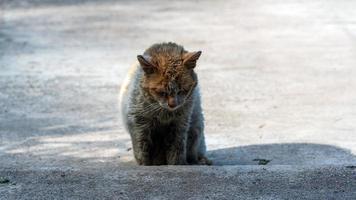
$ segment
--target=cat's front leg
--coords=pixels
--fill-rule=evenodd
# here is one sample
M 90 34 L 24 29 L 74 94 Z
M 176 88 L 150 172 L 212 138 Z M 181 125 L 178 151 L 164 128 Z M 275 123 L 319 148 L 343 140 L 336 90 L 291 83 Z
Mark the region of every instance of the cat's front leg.
M 184 145 L 183 146 L 182 142 L 178 142 L 181 144 L 177 144 L 173 145 L 175 147 L 170 148 L 167 153 L 167 164 L 170 165 L 186 165 L 188 164 L 186 158 L 186 151 Z
M 150 151 L 152 147 L 152 143 L 149 137 L 148 136 L 147 131 L 143 130 L 140 130 L 136 129 L 134 133 L 133 135 L 132 133 L 132 139 L 134 156 L 136 160 L 139 165 L 153 165 L 150 153 Z
M 172 141 L 167 144 L 168 148 L 167 153 L 167 164 L 170 165 L 187 165 L 186 150 L 187 130 L 183 129 L 177 129 L 171 133 L 172 135 Z
M 142 141 L 136 146 L 139 146 L 135 149 L 134 147 L 134 152 L 135 158 L 138 164 L 140 165 L 144 165 L 149 166 L 147 165 L 152 165 L 152 159 L 150 158 L 149 149 L 149 143 L 146 141 Z

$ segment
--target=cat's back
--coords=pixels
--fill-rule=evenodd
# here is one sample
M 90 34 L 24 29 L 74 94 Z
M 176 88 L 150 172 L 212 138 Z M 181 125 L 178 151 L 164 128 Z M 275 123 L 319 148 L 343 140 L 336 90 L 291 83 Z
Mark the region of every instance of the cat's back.
M 126 127 L 127 121 L 128 109 L 131 103 L 132 94 L 134 90 L 138 87 L 138 83 L 140 74 L 140 70 L 139 65 L 137 62 L 130 67 L 128 72 L 120 88 L 119 99 L 119 109 L 125 125 Z

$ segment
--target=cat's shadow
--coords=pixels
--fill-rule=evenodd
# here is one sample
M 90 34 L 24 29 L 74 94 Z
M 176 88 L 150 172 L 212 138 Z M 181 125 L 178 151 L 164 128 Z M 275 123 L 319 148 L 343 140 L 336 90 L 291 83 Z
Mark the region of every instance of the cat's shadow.
M 344 164 L 356 164 L 356 156 L 352 154 L 350 150 L 330 145 L 305 143 L 283 143 L 281 144 L 265 144 L 242 146 L 212 150 L 207 152 L 207 156 L 213 161 L 213 165 L 278 165 L 321 165 Z

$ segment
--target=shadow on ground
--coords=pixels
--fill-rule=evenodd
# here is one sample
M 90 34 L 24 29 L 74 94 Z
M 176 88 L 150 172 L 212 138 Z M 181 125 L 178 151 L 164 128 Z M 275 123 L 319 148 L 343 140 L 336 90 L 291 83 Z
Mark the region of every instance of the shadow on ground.
M 115 131 L 96 131 L 92 132 L 67 135 L 69 134 L 36 137 L 16 144 L 0 147 L 0 160 L 9 167 L 26 166 L 31 168 L 36 167 L 85 167 L 90 166 L 95 168 L 103 165 L 117 167 L 123 165 L 131 166 L 136 165 L 132 155 L 131 144 L 128 136 L 123 133 L 119 134 Z M 217 166 L 232 165 L 296 165 L 310 166 L 331 165 L 356 165 L 356 156 L 349 150 L 330 145 L 301 143 L 283 143 L 281 144 L 269 144 L 251 145 L 213 150 L 207 152 L 207 156 L 213 161 L 213 165 Z
M 350 150 L 345 149 L 330 145 L 306 143 L 284 143 L 280 144 L 270 144 L 252 145 L 219 149 L 210 151 L 208 152 L 208 156 L 212 159 L 215 165 L 328 165 L 339 164 L 356 163 L 356 156 L 352 154 Z

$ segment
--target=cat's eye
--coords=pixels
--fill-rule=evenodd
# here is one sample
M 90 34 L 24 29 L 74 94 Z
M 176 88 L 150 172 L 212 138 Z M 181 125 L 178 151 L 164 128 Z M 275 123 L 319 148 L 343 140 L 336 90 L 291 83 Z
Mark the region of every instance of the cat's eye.
M 178 95 L 185 95 L 186 93 L 186 91 L 182 90 L 181 89 L 178 93 Z

